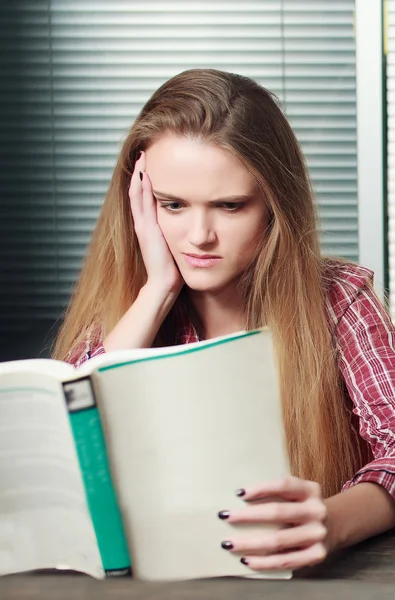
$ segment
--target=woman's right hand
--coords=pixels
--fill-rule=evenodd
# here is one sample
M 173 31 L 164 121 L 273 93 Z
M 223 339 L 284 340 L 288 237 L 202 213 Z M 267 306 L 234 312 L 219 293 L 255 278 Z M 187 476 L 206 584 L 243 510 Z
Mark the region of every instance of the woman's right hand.
M 136 162 L 129 189 L 130 204 L 134 222 L 134 226 L 147 273 L 147 284 L 173 294 L 179 294 L 184 282 L 157 221 L 156 206 L 149 177 L 145 170 L 145 155 L 143 151 L 138 161 Z M 139 174 L 142 173 L 142 181 Z
M 103 348 L 107 351 L 135 348 L 147 348 L 151 347 L 164 320 L 174 304 L 184 283 L 157 221 L 156 205 L 149 176 L 145 172 L 145 156 L 144 152 L 136 163 L 129 189 L 130 204 L 134 223 L 134 227 L 147 273 L 147 282 L 140 290 L 136 299 L 113 329 L 108 334 L 103 342 Z M 139 172 L 144 174 L 141 182 Z

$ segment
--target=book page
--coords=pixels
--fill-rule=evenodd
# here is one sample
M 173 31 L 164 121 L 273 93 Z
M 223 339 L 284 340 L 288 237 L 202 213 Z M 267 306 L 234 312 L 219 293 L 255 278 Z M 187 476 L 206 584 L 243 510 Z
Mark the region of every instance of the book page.
M 102 368 L 92 376 L 103 421 L 110 461 L 128 538 L 134 573 L 139 578 L 152 580 L 223 576 L 290 577 L 290 572 L 256 574 L 240 563 L 240 557 L 223 550 L 220 543 L 231 536 L 232 526 L 216 517 L 220 510 L 242 507 L 243 501 L 235 496 L 235 489 L 279 478 L 289 472 L 271 335 L 267 330 L 246 334 L 230 341 L 218 340 L 211 344 L 182 346 L 184 351 Z M 262 527 L 248 525 L 250 533 L 260 533 Z M 234 534 L 242 533 L 243 526 L 237 525 Z
M 27 359 L 25 360 L 19 360 L 0 363 L 0 376 L 5 373 L 26 372 L 28 371 L 50 375 L 56 378 L 60 381 L 65 378 L 71 377 L 75 376 L 75 368 L 71 365 L 61 361 L 50 359 Z
M 3 373 L 0 379 L 0 574 L 5 574 L 40 569 L 57 568 L 79 570 L 96 577 L 103 577 L 103 570 L 94 532 L 88 511 L 81 477 L 61 386 L 55 379 L 32 373 Z
M 80 367 L 64 375 L 63 381 L 74 380 L 76 376 L 81 377 L 89 376 L 95 371 L 104 367 L 123 363 L 162 357 L 170 355 L 177 355 L 185 352 L 185 344 L 171 346 L 147 348 L 139 348 L 118 350 L 96 356 L 82 364 Z M 212 339 L 206 341 L 201 341 L 188 344 L 188 350 L 198 349 L 215 344 L 245 336 L 246 331 L 242 331 Z

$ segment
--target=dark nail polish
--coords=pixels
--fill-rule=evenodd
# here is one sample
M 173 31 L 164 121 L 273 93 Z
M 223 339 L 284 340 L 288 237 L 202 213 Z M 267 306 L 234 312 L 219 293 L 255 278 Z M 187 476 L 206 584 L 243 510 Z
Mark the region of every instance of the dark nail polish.
M 245 489 L 241 488 L 237 490 L 236 493 L 237 496 L 240 497 L 244 496 L 246 492 L 245 493 Z
M 139 172 L 139 176 L 141 181 L 143 181 L 143 174 L 140 170 Z
M 234 546 L 233 545 L 230 541 L 223 541 L 221 544 L 222 548 L 226 550 L 229 550 L 233 549 Z
M 218 512 L 218 517 L 223 520 L 228 519 L 230 515 L 230 511 L 226 510 L 225 510 Z
M 249 561 L 244 557 L 243 556 L 240 560 L 241 563 L 247 566 L 249 565 Z

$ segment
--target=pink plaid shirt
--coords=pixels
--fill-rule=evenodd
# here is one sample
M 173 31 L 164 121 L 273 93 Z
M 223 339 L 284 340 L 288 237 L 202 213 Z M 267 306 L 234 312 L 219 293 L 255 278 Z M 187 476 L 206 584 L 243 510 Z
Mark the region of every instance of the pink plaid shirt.
M 329 324 L 334 336 L 337 348 L 338 364 L 346 389 L 354 405 L 353 412 L 359 420 L 359 434 L 369 445 L 373 459 L 344 484 L 343 490 L 361 482 L 373 482 L 382 486 L 395 498 L 395 329 L 388 315 L 374 294 L 369 284 L 373 281 L 373 273 L 367 269 L 351 264 L 345 265 L 329 261 L 326 273 L 326 306 Z M 74 351 L 68 360 L 77 367 L 90 358 L 105 353 L 99 331 L 95 330 L 88 335 L 84 344 Z M 184 344 L 198 341 L 198 337 L 185 308 L 179 306 L 179 326 L 177 343 Z

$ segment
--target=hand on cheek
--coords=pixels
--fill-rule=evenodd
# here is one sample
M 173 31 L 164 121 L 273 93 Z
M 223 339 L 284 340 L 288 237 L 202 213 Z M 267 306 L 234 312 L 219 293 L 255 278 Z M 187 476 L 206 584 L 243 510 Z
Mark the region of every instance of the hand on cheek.
M 224 550 L 241 555 L 241 562 L 254 570 L 292 570 L 318 563 L 326 559 L 327 551 L 325 543 L 327 535 L 326 519 L 327 509 L 322 497 L 319 484 L 294 477 L 288 477 L 274 483 L 268 483 L 244 490 L 238 490 L 237 494 L 247 503 L 242 509 L 229 511 L 225 510 L 218 513 L 218 517 L 233 525 L 248 524 L 277 525 L 276 529 L 272 530 L 262 527 L 262 533 L 245 533 L 238 535 L 234 527 L 230 536 L 221 543 Z
M 157 208 L 150 179 L 145 170 L 146 157 L 143 151 L 135 165 L 129 188 L 129 194 L 134 230 L 136 234 L 147 274 L 147 283 L 152 284 L 155 288 L 178 294 L 184 284 L 183 280 L 158 223 L 157 214 Z

